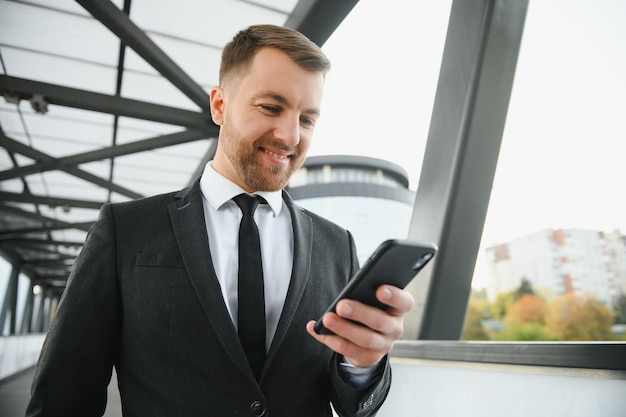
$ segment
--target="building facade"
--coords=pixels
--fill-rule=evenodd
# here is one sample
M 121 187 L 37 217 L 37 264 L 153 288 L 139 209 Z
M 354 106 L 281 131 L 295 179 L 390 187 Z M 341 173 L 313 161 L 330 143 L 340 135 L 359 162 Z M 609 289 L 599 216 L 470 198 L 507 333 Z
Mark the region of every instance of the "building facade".
M 570 292 L 579 293 L 589 292 L 595 294 L 606 305 L 612 307 L 620 295 L 626 294 L 626 237 L 618 231 L 608 232 L 574 229 L 548 229 L 517 238 L 508 243 L 497 245 L 486 249 L 489 268 L 488 294 L 490 299 L 494 299 L 499 293 L 513 290 L 519 287 L 522 279 L 528 279 L 539 293 L 547 298 Z
M 408 174 L 404 169 L 390 162 L 374 158 L 348 155 L 335 155 L 333 156 L 315 156 L 307 158 L 302 168 L 295 173 L 287 189 L 291 196 L 302 206 L 348 229 L 355 239 L 361 264 L 383 240 L 397 238 L 407 238 L 415 193 L 408 188 Z

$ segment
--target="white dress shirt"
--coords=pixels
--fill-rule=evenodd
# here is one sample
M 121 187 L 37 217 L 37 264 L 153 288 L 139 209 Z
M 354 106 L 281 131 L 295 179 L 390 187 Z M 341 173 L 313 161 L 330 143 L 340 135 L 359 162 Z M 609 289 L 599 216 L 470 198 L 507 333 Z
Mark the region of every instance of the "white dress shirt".
M 215 271 L 221 288 L 223 297 L 235 327 L 238 321 L 238 232 L 242 214 L 240 209 L 231 198 L 246 192 L 235 184 L 214 170 L 209 161 L 200 180 L 206 224 L 209 240 L 209 246 Z M 253 215 L 259 231 L 264 281 L 266 320 L 266 349 L 268 349 L 275 333 L 288 290 L 293 264 L 293 232 L 290 213 L 283 201 L 281 192 L 258 192 L 254 194 L 264 197 L 268 204 L 260 204 Z
M 209 247 L 216 275 L 219 282 L 225 303 L 235 327 L 237 327 L 238 309 L 238 232 L 242 214 L 240 209 L 232 198 L 246 191 L 213 169 L 210 161 L 206 166 L 200 181 L 207 232 L 209 237 Z M 258 228 L 261 248 L 264 283 L 266 319 L 266 349 L 268 350 L 276 330 L 289 286 L 293 262 L 293 233 L 291 216 L 282 198 L 282 191 L 262 192 L 253 193 L 263 197 L 269 204 L 259 204 L 254 214 L 254 218 Z M 341 368 L 357 388 L 365 386 L 375 371 L 376 365 L 365 368 L 356 368 L 342 357 Z

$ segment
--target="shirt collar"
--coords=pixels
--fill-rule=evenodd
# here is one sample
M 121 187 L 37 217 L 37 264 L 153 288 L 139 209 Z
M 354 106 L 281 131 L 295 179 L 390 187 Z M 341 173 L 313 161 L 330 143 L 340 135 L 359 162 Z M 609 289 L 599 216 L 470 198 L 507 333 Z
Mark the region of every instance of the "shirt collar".
M 222 175 L 212 168 L 212 160 L 206 165 L 200 181 L 200 185 L 202 193 L 206 200 L 215 210 L 219 210 L 220 208 L 234 197 L 238 195 L 247 192 L 227 178 Z M 259 195 L 265 199 L 273 212 L 274 217 L 278 216 L 283 206 L 282 191 L 269 192 L 267 191 L 259 191 L 252 194 Z

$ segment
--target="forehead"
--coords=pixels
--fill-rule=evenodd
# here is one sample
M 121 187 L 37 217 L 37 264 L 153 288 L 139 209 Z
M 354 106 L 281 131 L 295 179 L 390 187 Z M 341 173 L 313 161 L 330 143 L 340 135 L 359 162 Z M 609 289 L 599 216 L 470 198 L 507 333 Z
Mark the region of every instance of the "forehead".
M 249 67 L 241 76 L 237 82 L 239 93 L 250 96 L 256 95 L 262 91 L 270 91 L 284 97 L 291 102 L 299 102 L 318 107 L 321 101 L 324 85 L 324 74 L 320 72 L 312 72 L 297 65 L 286 53 L 274 48 L 263 48 L 258 51 Z

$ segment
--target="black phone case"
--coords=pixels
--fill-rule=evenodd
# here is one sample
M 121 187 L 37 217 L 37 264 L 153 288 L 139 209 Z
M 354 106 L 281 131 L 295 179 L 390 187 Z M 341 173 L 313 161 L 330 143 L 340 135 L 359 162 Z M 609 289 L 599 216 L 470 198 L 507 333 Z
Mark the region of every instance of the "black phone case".
M 319 334 L 330 334 L 332 333 L 322 325 L 321 317 L 328 312 L 335 311 L 335 307 L 338 301 L 345 298 L 359 301 L 383 309 L 387 307 L 375 298 L 375 291 L 380 285 L 387 284 L 401 288 L 405 287 L 434 256 L 437 251 L 437 247 L 434 243 L 409 240 L 387 240 L 382 243 L 368 259 L 315 324 L 315 331 Z

